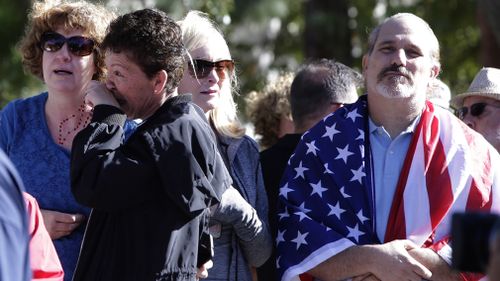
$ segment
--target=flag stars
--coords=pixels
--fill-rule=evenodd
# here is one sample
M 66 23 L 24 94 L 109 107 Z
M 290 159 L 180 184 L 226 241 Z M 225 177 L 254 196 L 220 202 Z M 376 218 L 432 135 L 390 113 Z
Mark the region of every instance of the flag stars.
M 359 227 L 357 223 L 354 228 L 347 226 L 349 232 L 347 236 L 349 238 L 354 238 L 357 243 L 359 243 L 359 237 L 365 233 L 361 231 L 360 232 Z M 297 248 L 298 250 L 298 247 Z
M 306 240 L 306 238 L 309 233 L 305 233 L 303 234 L 299 231 L 298 230 L 297 237 L 294 239 L 290 241 L 296 243 L 296 249 L 298 250 L 301 245 L 306 245 L 308 244 Z
M 365 172 L 363 172 L 363 165 L 361 165 L 357 170 L 353 170 L 351 169 L 352 174 L 353 172 L 353 177 L 349 180 L 352 181 L 359 181 L 360 184 L 362 184 L 362 179 L 365 175 Z
M 302 166 L 302 161 L 300 161 L 299 166 L 296 168 L 294 168 L 297 174 L 296 175 L 294 178 L 295 179 L 299 177 L 302 177 L 304 180 L 305 178 L 304 172 L 308 170 L 310 170 L 306 167 Z
M 347 164 L 347 158 L 352 155 L 355 154 L 348 150 L 349 148 L 349 144 L 348 144 L 342 149 L 338 147 L 337 146 L 338 156 L 334 160 L 341 159 Z
M 306 214 L 310 212 L 312 210 L 305 208 L 305 202 L 303 202 L 299 207 L 299 211 L 294 213 L 295 215 L 299 216 L 299 221 L 302 221 L 303 219 L 309 217 Z
M 354 111 L 350 111 L 347 115 L 347 118 L 350 118 L 354 123 L 355 121 L 355 119 L 359 117 L 363 117 L 359 114 L 358 113 L 356 108 Z
M 350 198 L 351 196 L 345 192 L 345 187 L 341 187 L 343 188 L 340 188 L 340 191 L 343 197 L 346 198 Z
M 357 214 L 358 219 L 362 222 L 360 223 L 363 223 L 368 220 L 369 220 L 368 218 L 363 215 L 362 209 L 360 209 L 360 210 Z
M 354 140 L 359 140 L 364 141 L 365 137 L 364 138 L 365 134 L 364 131 L 360 129 L 358 129 L 359 136 L 358 134 L 358 137 Z
M 309 143 L 306 143 L 306 145 L 308 148 L 306 154 L 306 155 L 310 153 L 311 153 L 315 156 L 317 156 L 316 151 L 320 151 L 319 150 L 315 145 L 315 141 L 313 141 Z
M 321 199 L 322 197 L 322 193 L 327 190 L 327 188 L 323 188 L 321 184 L 321 180 L 319 180 L 318 183 L 314 184 L 315 183 L 310 183 L 310 187 L 311 186 L 313 190 L 312 191 L 311 196 L 315 194 L 318 194 Z
M 325 171 L 323 172 L 326 174 L 334 174 L 333 171 L 331 171 L 328 167 L 328 163 L 325 163 L 324 166 Z
M 308 218 L 307 214 L 303 212 L 300 211 L 298 212 L 293 213 L 298 216 L 299 216 L 299 221 L 300 223 L 303 219 Z
M 285 231 L 281 232 L 282 231 L 278 231 L 276 240 L 276 244 L 279 244 L 281 242 L 285 242 L 284 235 Z
M 288 199 L 288 193 L 294 191 L 293 189 L 288 188 L 288 182 L 280 188 L 280 193 L 278 194 L 282 196 L 287 199 Z
M 324 228 L 325 226 L 325 230 L 328 231 L 326 232 L 331 231 L 331 228 L 327 226 L 323 223 L 320 223 L 320 226 L 321 224 Z
M 328 207 L 329 205 L 330 211 L 327 216 L 335 215 L 340 221 L 340 218 L 341 214 L 345 212 L 345 210 L 341 208 L 340 207 L 340 202 L 338 202 L 333 206 L 327 203 Z
M 288 212 L 286 208 L 285 211 L 283 213 L 279 213 L 278 216 L 279 216 L 279 220 L 282 220 L 283 218 L 290 217 L 290 214 Z
M 336 129 L 336 123 L 329 127 L 327 126 L 325 126 L 326 130 L 325 134 L 321 137 L 328 137 L 330 140 L 331 141 L 333 140 L 333 136 L 336 134 L 340 133 L 340 131 Z

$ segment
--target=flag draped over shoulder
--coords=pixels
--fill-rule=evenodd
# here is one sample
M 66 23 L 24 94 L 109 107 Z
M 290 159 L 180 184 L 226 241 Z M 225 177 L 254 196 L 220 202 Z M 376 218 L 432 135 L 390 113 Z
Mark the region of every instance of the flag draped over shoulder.
M 309 270 L 330 257 L 354 245 L 380 243 L 374 228 L 373 191 L 370 166 L 371 158 L 369 145 L 366 96 L 362 96 L 355 104 L 346 106 L 328 116 L 305 134 L 290 159 L 281 184 L 278 210 L 279 228 L 276 240 L 278 252 L 277 265 L 281 280 L 299 280 L 299 275 Z M 499 175 L 500 160 L 497 152 L 481 137 L 447 111 L 435 109 L 431 103 L 427 103 L 409 147 L 394 196 L 384 242 L 406 238 L 424 247 L 430 247 L 437 251 L 448 246 L 452 212 L 470 210 L 500 212 Z

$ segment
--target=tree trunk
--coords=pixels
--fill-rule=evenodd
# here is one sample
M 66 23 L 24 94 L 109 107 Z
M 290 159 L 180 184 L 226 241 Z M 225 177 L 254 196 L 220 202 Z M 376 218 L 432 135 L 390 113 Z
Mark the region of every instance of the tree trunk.
M 304 5 L 305 17 L 305 30 L 304 34 L 305 44 L 305 54 L 306 58 L 327 58 L 337 60 L 347 65 L 351 65 L 352 60 L 351 51 L 351 31 L 348 25 L 349 18 L 347 13 L 348 7 L 348 1 L 344 0 L 307 0 Z

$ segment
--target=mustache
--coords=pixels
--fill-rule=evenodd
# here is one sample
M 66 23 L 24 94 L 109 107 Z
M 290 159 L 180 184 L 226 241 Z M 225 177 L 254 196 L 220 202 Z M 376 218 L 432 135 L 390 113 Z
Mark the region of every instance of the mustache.
M 379 82 L 380 82 L 387 73 L 390 72 L 398 73 L 411 80 L 412 76 L 411 72 L 410 72 L 404 67 L 400 65 L 393 64 L 383 69 L 382 70 L 378 75 L 377 78 Z

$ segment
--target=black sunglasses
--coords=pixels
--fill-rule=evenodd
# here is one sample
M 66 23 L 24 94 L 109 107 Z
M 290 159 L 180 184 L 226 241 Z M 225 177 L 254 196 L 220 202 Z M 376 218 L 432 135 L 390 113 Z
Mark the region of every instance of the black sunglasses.
M 195 59 L 192 63 L 190 61 L 189 64 L 188 71 L 191 76 L 198 79 L 205 78 L 209 75 L 211 71 L 215 68 L 217 74 L 220 79 L 226 79 L 226 72 L 231 73 L 234 69 L 234 61 L 230 60 L 224 60 L 213 62 L 199 59 Z
M 470 114 L 475 117 L 479 117 L 484 111 L 486 106 L 491 106 L 495 107 L 500 108 L 494 105 L 482 102 L 470 105 Z M 463 120 L 468 113 L 469 111 L 469 107 L 462 107 L 457 110 L 457 115 L 459 119 Z
M 94 49 L 95 43 L 92 39 L 82 36 L 75 36 L 67 38 L 60 34 L 55 32 L 46 32 L 41 35 L 40 45 L 41 49 L 48 52 L 55 52 L 62 48 L 65 43 L 67 43 L 69 51 L 74 55 L 83 57 L 91 54 Z

